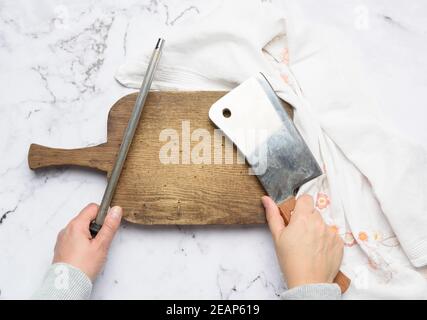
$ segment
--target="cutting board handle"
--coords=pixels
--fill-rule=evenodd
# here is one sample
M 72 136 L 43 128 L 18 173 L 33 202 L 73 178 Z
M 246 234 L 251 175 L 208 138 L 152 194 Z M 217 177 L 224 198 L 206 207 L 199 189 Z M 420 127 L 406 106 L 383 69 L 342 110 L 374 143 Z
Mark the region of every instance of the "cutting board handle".
M 34 170 L 45 167 L 60 166 L 68 165 L 75 166 L 87 167 L 99 170 L 104 172 L 108 172 L 112 165 L 113 158 L 109 149 L 110 148 L 107 144 L 103 144 L 91 147 L 74 149 L 66 149 L 52 148 L 36 144 L 31 144 L 28 154 L 28 159 L 29 167 Z
M 291 218 L 291 214 L 294 209 L 296 204 L 296 200 L 295 197 L 293 197 L 279 204 L 279 210 L 284 220 L 286 226 L 287 225 L 288 225 Z M 339 271 L 334 280 L 334 283 L 338 284 L 340 288 L 342 293 L 343 293 L 347 290 L 350 285 L 351 281 L 347 276 L 340 271 Z

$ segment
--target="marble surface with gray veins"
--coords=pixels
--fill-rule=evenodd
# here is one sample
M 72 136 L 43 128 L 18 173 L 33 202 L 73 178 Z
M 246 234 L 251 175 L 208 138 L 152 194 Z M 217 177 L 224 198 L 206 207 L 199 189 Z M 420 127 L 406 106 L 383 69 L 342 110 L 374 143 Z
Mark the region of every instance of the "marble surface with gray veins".
M 0 2 L 0 226 L 0 298 L 28 298 L 39 284 L 52 258 L 52 252 L 58 231 L 88 202 L 100 202 L 106 183 L 106 177 L 92 171 L 68 168 L 30 171 L 27 164 L 28 146 L 33 142 L 54 147 L 71 148 L 95 145 L 106 141 L 106 123 L 108 110 L 119 97 L 134 91 L 120 86 L 113 77 L 118 66 L 124 62 L 128 54 L 127 32 L 134 22 L 144 23 L 147 36 L 151 39 L 156 31 L 168 29 L 197 17 L 222 1 L 207 2 L 154 0 L 91 1 L 19 1 L 5 0 Z M 108 261 L 94 288 L 93 298 L 218 298 L 222 299 L 277 298 L 284 288 L 269 233 L 265 226 L 230 227 L 145 227 L 123 223 L 113 244 Z M 427 147 L 427 132 L 425 128 L 427 92 L 427 60 L 424 56 L 427 51 L 427 6 L 424 0 L 400 1 L 395 0 L 349 1 L 328 0 L 324 1 L 302 0 L 301 5 L 311 19 L 318 19 L 340 29 L 360 45 L 372 72 L 372 79 L 387 116 L 403 134 Z

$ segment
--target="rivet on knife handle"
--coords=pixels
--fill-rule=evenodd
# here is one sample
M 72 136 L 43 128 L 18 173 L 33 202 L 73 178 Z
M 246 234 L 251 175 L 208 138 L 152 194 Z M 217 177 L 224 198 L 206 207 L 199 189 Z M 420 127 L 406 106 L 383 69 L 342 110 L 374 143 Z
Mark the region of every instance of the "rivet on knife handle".
M 152 83 L 155 71 L 159 61 L 164 43 L 164 39 L 159 38 L 152 54 L 148 67 L 131 115 L 121 143 L 120 148 L 107 185 L 96 219 L 90 224 L 90 230 L 92 237 L 95 237 L 101 228 L 106 216 L 119 179 L 126 158 L 136 130 L 146 99 Z
M 296 204 L 296 200 L 295 197 L 292 197 L 278 205 L 279 209 L 279 210 L 284 220 L 286 226 L 289 222 L 290 221 L 291 213 L 294 209 Z M 347 290 L 350 285 L 351 281 L 347 276 L 340 271 L 339 271 L 334 280 L 334 283 L 338 284 L 340 288 L 342 293 L 343 293 Z

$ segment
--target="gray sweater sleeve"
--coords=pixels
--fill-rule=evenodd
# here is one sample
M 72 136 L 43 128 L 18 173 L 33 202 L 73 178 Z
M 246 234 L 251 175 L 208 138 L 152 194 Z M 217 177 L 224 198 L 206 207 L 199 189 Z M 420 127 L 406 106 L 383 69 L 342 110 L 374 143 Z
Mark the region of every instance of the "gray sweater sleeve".
M 286 291 L 281 294 L 281 298 L 284 300 L 337 300 L 341 299 L 341 292 L 340 287 L 336 284 L 321 283 L 319 284 L 310 284 L 297 287 L 291 289 Z
M 32 297 L 33 299 L 42 300 L 80 300 L 89 298 L 92 290 L 92 282 L 84 272 L 68 264 L 62 263 L 57 263 L 50 266 L 47 272 L 42 284 Z M 299 299 L 312 300 L 339 300 L 341 297 L 341 292 L 338 284 L 309 284 L 290 289 L 281 294 L 282 300 L 295 300 Z
M 32 299 L 39 300 L 81 300 L 89 298 L 92 290 L 92 282 L 86 274 L 80 270 L 68 264 L 62 263 L 51 264 L 42 283 L 42 284 L 32 297 Z

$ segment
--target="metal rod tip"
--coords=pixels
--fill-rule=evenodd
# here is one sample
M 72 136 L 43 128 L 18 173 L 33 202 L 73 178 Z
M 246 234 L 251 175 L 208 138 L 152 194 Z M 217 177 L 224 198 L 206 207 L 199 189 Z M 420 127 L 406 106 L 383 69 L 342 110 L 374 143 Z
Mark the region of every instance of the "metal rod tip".
M 163 38 L 159 38 L 156 44 L 155 49 L 159 49 L 163 44 L 165 41 Z

